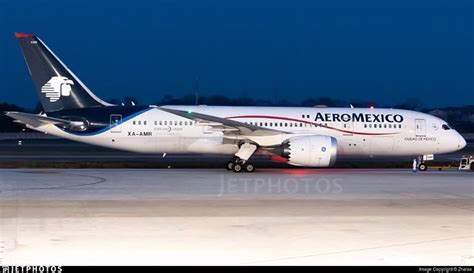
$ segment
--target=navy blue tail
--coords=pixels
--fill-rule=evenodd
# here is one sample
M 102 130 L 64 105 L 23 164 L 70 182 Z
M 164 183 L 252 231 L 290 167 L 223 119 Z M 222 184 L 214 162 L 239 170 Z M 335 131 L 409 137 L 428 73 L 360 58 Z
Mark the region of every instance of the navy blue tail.
M 55 54 L 37 37 L 31 34 L 15 33 L 16 38 L 18 38 L 22 51 L 42 105 L 45 112 L 53 112 L 63 110 L 77 109 L 95 107 L 111 106 L 112 105 L 102 100 L 93 94 Z

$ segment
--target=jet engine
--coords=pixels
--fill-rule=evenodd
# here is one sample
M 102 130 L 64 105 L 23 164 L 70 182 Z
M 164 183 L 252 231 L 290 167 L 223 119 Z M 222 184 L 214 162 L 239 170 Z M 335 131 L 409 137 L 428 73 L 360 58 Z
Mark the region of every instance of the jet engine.
M 337 154 L 337 141 L 335 138 L 328 136 L 301 136 L 299 137 L 294 137 L 289 139 L 283 143 L 281 151 L 281 156 L 288 159 L 288 164 L 297 166 L 318 167 L 327 167 L 331 166 L 335 163 Z
M 66 117 L 61 117 L 61 119 L 67 120 L 71 122 L 69 125 L 65 126 L 62 128 L 72 132 L 81 132 L 85 131 L 89 128 L 90 124 L 88 120 L 84 118 L 80 117 L 72 117 L 68 116 Z

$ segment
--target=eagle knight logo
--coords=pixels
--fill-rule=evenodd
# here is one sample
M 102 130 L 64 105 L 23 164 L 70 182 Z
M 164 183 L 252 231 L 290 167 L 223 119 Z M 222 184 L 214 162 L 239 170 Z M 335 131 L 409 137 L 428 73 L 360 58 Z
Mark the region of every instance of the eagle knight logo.
M 66 77 L 60 76 L 53 76 L 41 89 L 41 93 L 45 94 L 46 98 L 48 98 L 50 102 L 55 102 L 59 100 L 61 96 L 70 96 L 72 90 L 71 85 L 74 85 L 74 82 Z

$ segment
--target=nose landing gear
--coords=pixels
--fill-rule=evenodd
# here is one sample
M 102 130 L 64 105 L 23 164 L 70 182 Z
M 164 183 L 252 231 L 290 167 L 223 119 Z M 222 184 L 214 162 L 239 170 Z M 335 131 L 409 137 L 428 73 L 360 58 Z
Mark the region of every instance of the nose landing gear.
M 418 166 L 418 170 L 421 171 L 426 171 L 427 169 L 427 167 L 425 163 L 420 163 Z
M 426 163 L 424 162 L 434 160 L 434 156 L 432 155 L 422 155 L 424 156 L 419 156 L 419 157 L 415 159 L 417 163 L 417 164 L 416 168 L 420 171 L 426 171 L 428 167 Z

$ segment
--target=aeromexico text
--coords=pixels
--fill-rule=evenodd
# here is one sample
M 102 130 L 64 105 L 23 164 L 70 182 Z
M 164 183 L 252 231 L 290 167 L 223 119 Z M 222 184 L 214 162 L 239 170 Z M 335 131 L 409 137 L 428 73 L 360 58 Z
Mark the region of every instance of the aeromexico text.
M 342 114 L 336 113 L 317 113 L 315 120 L 317 122 L 377 122 L 382 123 L 386 122 L 391 123 L 401 123 L 404 119 L 402 115 L 398 114 L 389 114 L 357 113 L 351 113 L 353 114 L 346 113 Z

